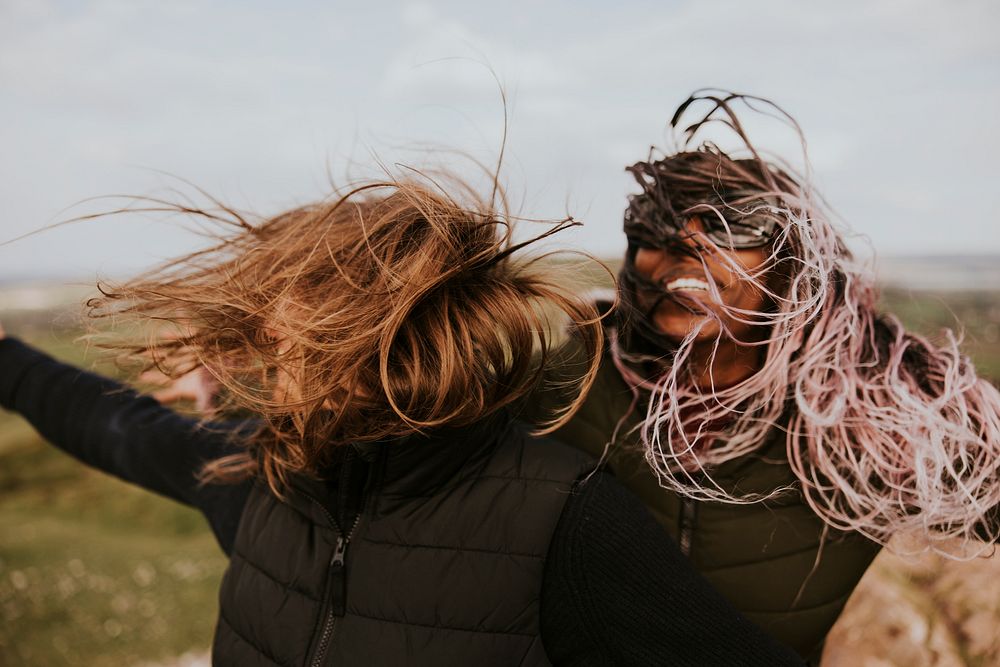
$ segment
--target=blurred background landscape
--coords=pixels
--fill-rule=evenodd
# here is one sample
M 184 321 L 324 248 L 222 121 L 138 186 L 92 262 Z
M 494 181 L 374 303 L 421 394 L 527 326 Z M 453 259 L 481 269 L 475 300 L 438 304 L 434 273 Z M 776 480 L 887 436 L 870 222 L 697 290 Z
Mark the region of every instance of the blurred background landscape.
M 0 666 L 64 665 L 190 667 L 206 665 L 217 609 L 216 594 L 226 561 L 198 513 L 88 469 L 43 442 L 26 423 L 9 413 L 0 414 Z M 829 637 L 823 667 L 957 666 L 983 667 L 1000 663 L 1000 557 L 958 563 L 935 556 L 902 558 L 883 551 L 859 587 Z M 964 350 L 973 358 L 980 373 L 996 383 L 1000 377 L 1000 258 L 910 257 L 882 262 L 883 308 L 899 315 L 909 327 L 935 337 L 946 327 L 964 330 Z M 79 344 L 81 303 L 91 288 L 83 284 L 0 283 L 0 319 L 8 331 L 66 361 L 115 375 L 114 367 Z

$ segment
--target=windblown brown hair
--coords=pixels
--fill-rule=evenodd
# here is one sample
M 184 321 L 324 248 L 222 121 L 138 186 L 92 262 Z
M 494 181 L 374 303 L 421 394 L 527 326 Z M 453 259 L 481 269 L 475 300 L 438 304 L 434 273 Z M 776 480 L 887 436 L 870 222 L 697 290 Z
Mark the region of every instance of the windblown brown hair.
M 180 258 L 123 285 L 101 285 L 102 296 L 88 302 L 93 318 L 126 317 L 166 324 L 138 344 L 119 343 L 118 348 L 175 378 L 200 364 L 219 382 L 231 406 L 262 416 L 262 425 L 240 454 L 209 462 L 202 474 L 207 481 L 238 481 L 260 473 L 279 496 L 291 472 L 319 476 L 347 444 L 390 440 L 445 427 L 459 427 L 477 422 L 528 395 L 541 382 L 556 325 L 546 322 L 554 308 L 567 314 L 586 342 L 591 361 L 573 399 L 538 428 L 539 433 L 555 429 L 571 417 L 594 379 L 604 338 L 595 307 L 561 287 L 552 263 L 536 257 L 516 261 L 515 253 L 541 238 L 578 224 L 570 218 L 549 225 L 542 234 L 520 244 L 512 241 L 513 220 L 502 203 L 499 210 L 453 176 L 436 175 L 434 179 L 389 180 L 361 185 L 334 199 L 293 209 L 254 225 L 232 208 L 201 209 L 155 202 L 150 209 L 176 209 L 223 228 L 214 247 Z

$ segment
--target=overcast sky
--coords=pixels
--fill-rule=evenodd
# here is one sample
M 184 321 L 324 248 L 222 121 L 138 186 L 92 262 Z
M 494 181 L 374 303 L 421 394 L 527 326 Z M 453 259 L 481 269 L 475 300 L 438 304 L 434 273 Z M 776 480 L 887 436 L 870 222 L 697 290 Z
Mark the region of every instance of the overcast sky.
M 89 2 L 0 0 L 0 241 L 109 204 L 77 203 L 98 195 L 159 193 L 176 184 L 161 171 L 181 177 L 242 208 L 269 214 L 327 193 L 327 175 L 370 175 L 375 160 L 419 166 L 426 161 L 416 145 L 458 149 L 485 161 L 496 159 L 504 118 L 494 72 L 509 96 L 509 137 L 505 177 L 524 215 L 562 218 L 567 212 L 586 221 L 586 227 L 564 241 L 612 257 L 624 248 L 619 225 L 625 194 L 633 189 L 622 167 L 645 156 L 651 144 L 667 145 L 670 113 L 694 89 L 710 85 L 769 97 L 795 116 L 806 134 L 818 186 L 842 218 L 881 254 L 1000 253 L 1000 4 L 994 0 L 685 1 L 629 2 L 386 2 L 371 3 L 148 0 Z M 75 224 L 0 247 L 0 278 L 37 275 L 86 276 L 126 272 L 193 247 L 196 240 L 168 223 L 134 217 Z M 778 125 L 753 123 L 757 144 L 793 159 L 799 150 L 793 133 Z

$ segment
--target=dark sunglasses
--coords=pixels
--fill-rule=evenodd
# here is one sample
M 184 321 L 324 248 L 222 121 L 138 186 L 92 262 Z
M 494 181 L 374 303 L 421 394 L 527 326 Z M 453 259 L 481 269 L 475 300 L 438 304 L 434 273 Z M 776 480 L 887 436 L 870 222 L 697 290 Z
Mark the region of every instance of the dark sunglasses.
M 779 217 L 773 212 L 774 203 L 764 199 L 749 198 L 736 204 L 718 201 L 692 207 L 676 218 L 662 219 L 665 227 L 681 238 L 689 238 L 696 233 L 689 231 L 690 221 L 695 217 L 700 221 L 703 234 L 716 245 L 722 248 L 747 249 L 762 247 L 770 243 L 779 225 Z M 649 232 L 637 229 L 637 225 L 626 219 L 625 231 L 631 242 L 640 247 L 656 247 L 657 243 L 650 243 Z M 733 193 L 730 197 L 730 202 L 741 198 L 740 193 Z
M 745 213 L 731 210 L 709 210 L 702 213 L 694 213 L 685 220 L 685 226 L 691 217 L 697 216 L 701 222 L 704 233 L 713 243 L 723 248 L 748 249 L 761 247 L 770 243 L 778 226 L 778 222 L 773 214 L 761 211 L 755 212 L 751 210 Z

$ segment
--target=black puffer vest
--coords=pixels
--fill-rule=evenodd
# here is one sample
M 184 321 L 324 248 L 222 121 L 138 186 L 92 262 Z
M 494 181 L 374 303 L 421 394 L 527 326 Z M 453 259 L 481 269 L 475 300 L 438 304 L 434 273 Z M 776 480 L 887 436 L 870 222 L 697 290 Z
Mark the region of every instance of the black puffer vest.
M 240 666 L 364 665 L 368 666 L 445 665 L 549 665 L 539 634 L 539 604 L 544 562 L 557 521 L 574 481 L 593 467 L 589 457 L 556 442 L 529 438 L 519 424 L 494 422 L 493 426 L 436 437 L 350 449 L 328 482 L 295 479 L 284 503 L 258 484 L 246 504 L 220 595 L 220 614 L 213 650 L 213 664 Z

